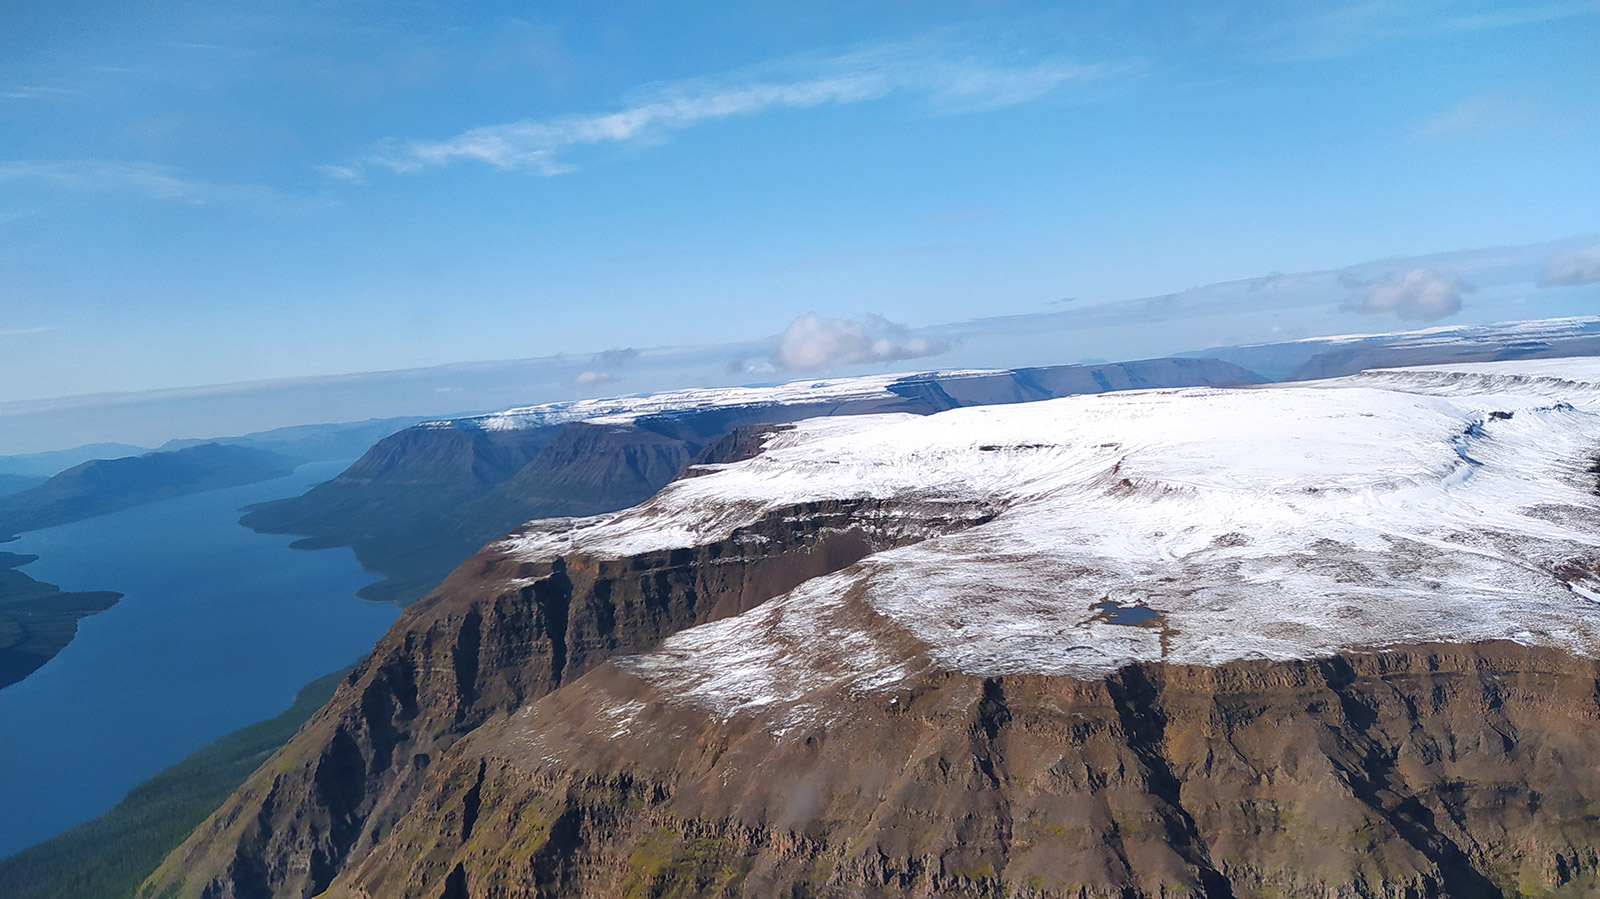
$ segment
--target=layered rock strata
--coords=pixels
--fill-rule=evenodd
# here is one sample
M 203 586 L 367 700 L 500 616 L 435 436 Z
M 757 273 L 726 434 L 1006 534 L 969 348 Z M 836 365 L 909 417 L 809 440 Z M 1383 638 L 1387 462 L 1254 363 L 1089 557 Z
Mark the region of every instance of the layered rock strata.
M 611 664 L 516 714 L 497 718 L 457 746 L 408 813 L 364 859 L 333 881 L 328 897 L 920 896 L 1008 897 L 1386 897 L 1590 896 L 1600 887 L 1600 770 L 1592 763 L 1600 721 L 1596 664 L 1555 651 L 1496 643 L 1432 645 L 1295 662 L 1236 662 L 1214 668 L 1136 663 L 1098 680 L 928 672 L 881 694 L 836 696 L 841 719 L 778 735 L 753 718 L 722 719 L 681 703 Z

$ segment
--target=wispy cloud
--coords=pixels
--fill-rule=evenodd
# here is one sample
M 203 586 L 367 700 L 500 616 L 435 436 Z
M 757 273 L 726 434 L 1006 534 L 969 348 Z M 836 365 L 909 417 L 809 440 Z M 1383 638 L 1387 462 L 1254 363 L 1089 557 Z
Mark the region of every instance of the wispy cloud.
M 1528 104 L 1517 100 L 1507 93 L 1496 91 L 1476 95 L 1463 100 L 1413 126 L 1410 133 L 1414 139 L 1440 139 L 1475 133 L 1489 132 L 1527 123 L 1531 117 Z
M 53 327 L 32 327 L 30 328 L 0 329 L 0 338 L 32 335 L 52 332 L 57 329 Z
M 207 182 L 191 178 L 170 167 L 138 162 L 94 160 L 66 161 L 29 160 L 0 161 L 0 185 L 9 182 L 38 182 L 63 190 L 95 192 L 129 193 L 152 199 L 181 202 L 195 205 L 218 204 L 260 204 L 275 202 L 279 199 L 271 190 L 260 185 Z
M 1592 0 L 1557 0 L 1559 2 L 1527 3 L 1497 7 L 1492 6 L 1462 11 L 1443 17 L 1442 25 L 1450 30 L 1465 31 L 1493 30 L 1552 22 L 1576 17 L 1600 15 L 1600 4 Z
M 227 44 L 208 42 L 182 41 L 168 41 L 165 45 L 172 48 L 218 54 L 236 57 L 248 57 L 261 55 L 267 51 L 258 48 Z
M 1595 0 L 1554 0 L 1517 4 L 1515 8 L 1486 0 L 1475 2 L 1440 2 L 1436 0 L 1342 0 L 1338 2 L 1299 6 L 1307 11 L 1281 18 L 1256 28 L 1245 28 L 1246 41 L 1265 48 L 1268 56 L 1289 61 L 1328 59 L 1352 55 L 1386 42 L 1460 33 L 1493 31 L 1600 14 L 1600 3 Z
M 19 100 L 31 100 L 59 98 L 78 95 L 83 93 L 76 89 L 55 87 L 22 85 L 0 88 L 0 99 Z
M 365 183 L 364 173 L 360 166 L 352 165 L 336 165 L 330 164 L 317 167 L 321 173 L 330 178 L 357 184 Z
M 830 57 L 796 60 L 709 77 L 649 85 L 611 111 L 529 119 L 474 128 L 443 140 L 387 140 L 356 164 L 327 168 L 336 177 L 358 181 L 364 169 L 373 166 L 409 173 L 465 161 L 551 176 L 575 170 L 570 151 L 598 145 L 655 142 L 701 123 L 777 110 L 795 110 L 863 103 L 898 96 L 926 103 L 934 112 L 952 114 L 1030 102 L 1070 86 L 1094 84 L 1133 70 L 1134 64 L 1081 64 L 1057 58 L 1001 61 L 943 46 L 916 44 L 873 48 Z

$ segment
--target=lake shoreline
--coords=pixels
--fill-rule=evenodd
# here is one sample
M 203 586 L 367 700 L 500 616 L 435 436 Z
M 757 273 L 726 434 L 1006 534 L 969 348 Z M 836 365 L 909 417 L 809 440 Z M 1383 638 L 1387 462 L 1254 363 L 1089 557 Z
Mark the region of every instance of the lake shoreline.
M 122 593 L 113 591 L 63 591 L 56 585 L 34 579 L 18 569 L 38 561 L 39 555 L 0 551 L 0 690 L 22 681 L 60 653 L 76 637 L 79 619 L 107 610 L 124 597 Z

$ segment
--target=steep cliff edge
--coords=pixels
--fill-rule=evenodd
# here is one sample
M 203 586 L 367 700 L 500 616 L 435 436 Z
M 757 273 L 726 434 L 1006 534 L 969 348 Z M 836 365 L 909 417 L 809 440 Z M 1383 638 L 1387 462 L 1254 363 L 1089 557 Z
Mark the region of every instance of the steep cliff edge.
M 1600 851 L 1600 669 L 1600 505 L 1590 464 L 1600 446 L 1600 362 L 1566 361 L 1386 373 L 1294 387 L 1143 392 L 917 415 L 811 419 L 753 441 L 743 432 L 717 444 L 722 455 L 633 509 L 588 518 L 534 522 L 483 552 L 408 613 L 319 715 L 186 843 L 140 891 L 146 897 L 902 895 L 1404 899 L 1592 894 Z
M 1154 899 L 1158 897 L 1385 897 L 1591 896 L 1600 886 L 1600 772 L 1592 762 L 1600 718 L 1596 663 L 1552 651 L 1502 643 L 1431 645 L 1297 662 L 1238 662 L 1214 668 L 1139 663 L 1097 681 L 1028 676 L 977 677 L 941 671 L 915 678 L 885 696 L 837 696 L 837 720 L 778 735 L 747 717 L 724 720 L 675 701 L 609 664 L 517 715 L 496 718 L 455 747 L 413 807 L 360 865 L 337 878 L 325 897 L 935 896 Z

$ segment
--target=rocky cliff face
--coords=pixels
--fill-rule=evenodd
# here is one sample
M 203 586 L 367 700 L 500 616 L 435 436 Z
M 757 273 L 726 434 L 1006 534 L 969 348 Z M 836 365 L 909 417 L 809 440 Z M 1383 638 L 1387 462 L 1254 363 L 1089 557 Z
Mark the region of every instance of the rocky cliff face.
M 612 561 L 570 557 L 547 564 L 523 563 L 492 547 L 462 566 L 435 595 L 411 608 L 304 730 L 260 770 L 169 859 L 140 895 L 206 896 L 210 899 L 318 895 L 348 865 L 365 858 L 396 825 L 454 743 L 492 717 L 513 711 L 579 677 L 614 654 L 648 650 L 675 631 L 745 611 L 816 576 L 837 571 L 876 551 L 970 525 L 987 514 L 980 508 L 959 507 L 909 520 L 871 502 L 811 503 L 776 513 L 715 543 Z
M 1425 646 L 1308 661 L 1234 663 L 1218 668 L 1133 664 L 1100 681 L 1025 676 L 985 678 L 933 671 L 880 698 L 838 696 L 839 720 L 784 735 L 682 706 L 615 666 L 604 666 L 519 714 L 498 717 L 455 747 L 414 805 L 363 859 L 333 881 L 328 897 L 920 896 L 1021 897 L 1386 897 L 1590 896 L 1600 887 L 1600 773 L 1591 762 L 1600 713 L 1595 662 L 1506 643 Z

